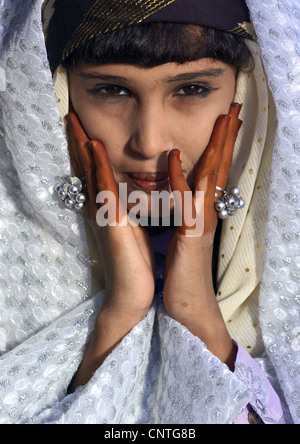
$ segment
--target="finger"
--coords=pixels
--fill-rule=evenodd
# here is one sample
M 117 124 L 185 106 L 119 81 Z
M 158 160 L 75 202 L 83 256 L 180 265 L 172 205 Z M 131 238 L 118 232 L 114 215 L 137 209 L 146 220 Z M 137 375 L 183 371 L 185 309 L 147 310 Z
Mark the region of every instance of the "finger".
M 111 208 L 112 214 L 116 214 L 116 220 L 117 224 L 127 223 L 127 212 L 123 206 L 120 202 L 118 189 L 115 180 L 113 172 L 105 149 L 102 143 L 98 140 L 94 140 L 89 143 L 92 153 L 95 165 L 95 171 L 97 184 L 97 188 L 98 192 L 104 191 L 108 191 L 113 193 L 114 197 L 114 201 L 107 203 L 110 205 L 116 205 L 115 208 Z
M 214 233 L 217 221 L 216 213 L 214 210 L 215 194 L 218 177 L 218 174 L 225 144 L 228 127 L 230 123 L 231 117 L 227 115 L 220 115 L 215 124 L 209 144 L 200 160 L 198 168 L 197 167 L 195 186 L 195 196 L 197 196 L 197 192 L 201 191 L 204 193 L 203 200 L 203 215 L 204 231 L 207 233 Z
M 95 181 L 95 172 L 93 156 L 88 145 L 89 143 L 89 139 L 84 130 L 76 114 L 70 112 L 67 116 L 69 141 L 69 150 L 71 159 L 75 174 L 80 178 L 85 177 L 86 179 L 88 192 L 87 196 L 90 203 L 89 210 L 89 217 L 94 218 L 97 210 L 96 203 L 97 189 Z
M 171 187 L 172 191 L 173 191 L 177 190 L 184 194 L 184 191 L 191 191 L 190 188 L 187 183 L 182 170 L 180 159 L 180 152 L 178 149 L 174 149 L 169 153 L 168 160 L 168 166 L 170 182 Z
M 230 108 L 229 114 L 232 118 L 228 127 L 224 149 L 219 171 L 218 176 L 217 186 L 225 189 L 227 182 L 232 163 L 233 154 L 236 141 L 238 134 L 243 122 L 239 120 L 239 116 L 242 106 L 242 105 L 237 103 L 233 103 Z
M 96 140 L 92 140 L 89 145 L 91 147 L 96 169 L 97 183 L 98 187 L 98 191 L 112 191 L 117 197 L 118 195 L 117 187 L 115 181 L 112 169 L 110 165 L 106 151 L 103 145 L 100 141 Z
M 66 117 L 66 118 L 72 129 L 74 136 L 79 144 L 83 144 L 88 143 L 89 139 L 79 120 L 78 116 L 74 113 L 69 113 Z
M 192 192 L 186 180 L 181 166 L 180 157 L 180 150 L 174 149 L 169 153 L 168 160 L 168 164 L 170 183 L 175 202 L 175 210 L 174 210 L 178 225 L 177 234 L 186 235 L 188 230 L 192 230 L 196 222 L 196 211 L 193 199 L 192 198 Z
M 84 169 L 81 160 L 80 152 L 84 148 L 86 144 L 89 140 L 81 125 L 77 116 L 75 113 L 70 113 L 66 116 L 67 124 L 68 139 L 69 145 L 69 150 L 71 162 L 75 173 L 80 179 L 84 174 Z
M 195 191 L 204 191 L 209 197 L 214 196 L 216 184 L 218 178 L 218 174 L 223 154 L 227 134 L 227 130 L 230 123 L 231 117 L 227 115 L 220 115 L 215 124 L 209 144 L 201 158 L 196 174 L 195 187 Z

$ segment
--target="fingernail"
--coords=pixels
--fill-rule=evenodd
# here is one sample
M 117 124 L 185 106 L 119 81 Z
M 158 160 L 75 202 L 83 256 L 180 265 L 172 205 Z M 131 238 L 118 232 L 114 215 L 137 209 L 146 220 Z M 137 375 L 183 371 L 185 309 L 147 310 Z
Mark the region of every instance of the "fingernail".
M 171 155 L 173 157 L 175 157 L 179 162 L 180 160 L 180 150 L 176 149 L 174 149 L 168 154 Z
M 243 124 L 243 121 L 239 120 L 238 121 L 238 132 Z
M 242 104 L 238 104 L 237 108 L 236 109 L 237 116 L 239 116 L 240 113 L 243 105 Z
M 179 162 L 180 160 L 180 152 L 178 149 L 174 154 L 174 155 Z
M 234 103 L 232 106 L 232 108 L 236 116 L 238 117 L 241 111 L 243 105 L 238 103 Z

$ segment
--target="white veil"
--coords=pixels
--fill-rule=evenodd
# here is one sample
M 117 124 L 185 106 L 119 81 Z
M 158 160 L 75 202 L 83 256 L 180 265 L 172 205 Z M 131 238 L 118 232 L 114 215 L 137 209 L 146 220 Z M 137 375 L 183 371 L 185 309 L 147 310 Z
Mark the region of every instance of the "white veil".
M 168 423 L 179 404 L 183 423 L 196 421 L 206 423 L 232 422 L 251 397 L 249 389 L 204 349 L 196 359 L 193 353 L 199 342 L 166 315 L 160 306 L 158 323 L 153 306 L 143 322 L 134 328 L 105 362 L 86 387 L 66 398 L 65 390 L 81 360 L 97 304 L 101 304 L 101 296 L 90 301 L 91 272 L 89 251 L 82 217 L 60 206 L 53 193 L 53 188 L 60 178 L 71 172 L 66 143 L 46 54 L 41 24 L 41 0 L 0 0 L 0 210 L 0 351 L 3 355 L 0 361 L 0 394 L 3 401 L 0 407 L 0 423 L 53 422 L 68 423 L 84 417 L 85 422 L 99 421 L 108 423 L 162 420 Z M 278 125 L 273 153 L 268 217 L 266 229 L 266 254 L 259 298 L 259 317 L 267 356 L 259 361 L 268 375 L 272 374 L 280 385 L 295 423 L 300 422 L 300 395 L 299 366 L 300 336 L 299 311 L 300 174 L 299 157 L 300 153 L 299 112 L 300 73 L 299 58 L 300 9 L 295 0 L 247 0 L 261 49 L 269 85 L 275 99 Z M 200 390 L 212 390 L 201 398 L 187 398 L 188 386 L 197 375 L 203 381 Z M 184 375 L 180 403 L 174 392 L 174 381 L 179 378 L 179 369 Z M 150 367 L 152 349 L 161 347 L 161 364 Z M 159 375 L 155 394 L 148 392 L 153 375 Z M 171 358 L 178 348 L 183 351 L 176 362 Z M 212 380 L 211 375 L 218 371 L 218 379 Z M 193 373 L 187 366 L 193 364 Z

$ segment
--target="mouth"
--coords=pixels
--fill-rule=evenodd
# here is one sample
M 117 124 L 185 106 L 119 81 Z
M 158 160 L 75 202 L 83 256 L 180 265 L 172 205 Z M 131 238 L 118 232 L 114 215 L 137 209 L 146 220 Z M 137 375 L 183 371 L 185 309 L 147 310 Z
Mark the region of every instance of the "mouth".
M 167 172 L 161 172 L 157 173 L 126 173 L 130 179 L 138 188 L 148 192 L 153 191 L 160 191 L 169 189 L 169 176 Z

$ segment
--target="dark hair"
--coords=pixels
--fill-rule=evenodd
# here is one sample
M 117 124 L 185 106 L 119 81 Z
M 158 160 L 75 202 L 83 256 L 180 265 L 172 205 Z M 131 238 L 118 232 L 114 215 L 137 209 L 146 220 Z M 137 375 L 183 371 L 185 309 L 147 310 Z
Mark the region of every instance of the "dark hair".
M 168 23 L 144 23 L 115 31 L 102 35 L 75 50 L 72 54 L 63 64 L 66 69 L 71 70 L 80 62 L 101 64 L 114 63 L 128 63 L 148 67 L 152 67 L 171 62 L 176 62 L 182 64 L 204 58 L 219 60 L 232 66 L 239 70 L 252 71 L 254 63 L 253 58 L 244 38 L 228 33 L 210 28 L 205 28 L 195 25 Z

